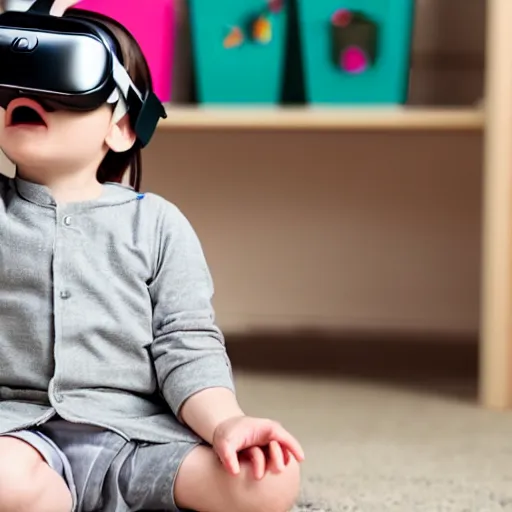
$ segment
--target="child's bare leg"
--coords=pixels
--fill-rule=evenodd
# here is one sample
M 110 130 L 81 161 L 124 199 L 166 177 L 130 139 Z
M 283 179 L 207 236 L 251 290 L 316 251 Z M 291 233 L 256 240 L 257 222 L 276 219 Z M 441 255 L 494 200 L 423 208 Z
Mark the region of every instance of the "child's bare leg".
M 199 512 L 288 512 L 293 506 L 298 496 L 300 484 L 300 474 L 299 465 L 293 458 L 283 473 L 277 474 L 267 473 L 263 479 L 258 481 L 254 477 L 249 463 L 242 463 L 242 472 L 237 476 L 232 476 L 224 468 L 212 449 L 202 446 L 193 450 L 184 461 L 178 473 L 175 485 L 175 500 L 178 507 Z
M 0 512 L 70 512 L 72 508 L 72 497 L 63 479 L 52 469 L 46 463 L 38 452 L 28 444 L 18 439 L 9 437 L 0 437 Z

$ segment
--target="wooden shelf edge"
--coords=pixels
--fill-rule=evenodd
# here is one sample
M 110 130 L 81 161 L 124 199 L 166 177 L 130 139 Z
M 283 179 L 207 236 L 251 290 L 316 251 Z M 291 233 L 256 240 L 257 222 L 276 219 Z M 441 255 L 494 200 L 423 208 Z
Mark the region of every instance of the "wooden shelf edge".
M 167 106 L 167 119 L 161 121 L 158 130 L 170 130 L 183 129 L 192 130 L 215 129 L 274 130 L 330 130 L 334 129 L 355 130 L 435 130 L 439 131 L 456 130 L 468 131 L 481 130 L 484 124 L 484 113 L 482 108 L 426 108 L 416 107 L 382 108 L 313 108 L 309 107 L 299 108 L 257 108 L 185 107 Z

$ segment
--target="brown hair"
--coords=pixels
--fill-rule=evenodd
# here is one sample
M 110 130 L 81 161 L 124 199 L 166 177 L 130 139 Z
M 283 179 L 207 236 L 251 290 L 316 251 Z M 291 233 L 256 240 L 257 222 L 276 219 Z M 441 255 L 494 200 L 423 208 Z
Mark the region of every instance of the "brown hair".
M 133 82 L 143 96 L 152 89 L 152 82 L 149 67 L 139 44 L 127 29 L 114 20 L 98 13 L 79 9 L 68 9 L 66 15 L 88 19 L 94 22 L 99 22 L 110 31 L 118 43 L 123 64 Z M 119 153 L 109 150 L 99 167 L 97 177 L 100 182 L 121 182 L 126 172 L 130 170 L 130 185 L 138 191 L 140 187 L 142 174 L 141 155 L 141 146 L 137 140 L 133 147 L 125 152 Z

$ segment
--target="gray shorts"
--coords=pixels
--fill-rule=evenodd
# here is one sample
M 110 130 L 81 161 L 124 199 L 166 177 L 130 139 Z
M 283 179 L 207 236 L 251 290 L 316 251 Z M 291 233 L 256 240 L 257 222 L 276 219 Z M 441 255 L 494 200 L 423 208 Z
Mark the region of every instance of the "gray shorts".
M 146 511 L 174 512 L 178 511 L 174 499 L 174 485 L 176 476 L 180 466 L 187 454 L 198 445 L 191 434 L 191 442 L 179 442 L 167 444 L 155 444 L 130 442 L 115 433 L 94 427 L 74 424 L 59 419 L 51 421 L 35 430 L 28 430 L 7 434 L 26 442 L 35 448 L 52 468 L 64 478 L 73 496 L 73 512 L 125 512 Z

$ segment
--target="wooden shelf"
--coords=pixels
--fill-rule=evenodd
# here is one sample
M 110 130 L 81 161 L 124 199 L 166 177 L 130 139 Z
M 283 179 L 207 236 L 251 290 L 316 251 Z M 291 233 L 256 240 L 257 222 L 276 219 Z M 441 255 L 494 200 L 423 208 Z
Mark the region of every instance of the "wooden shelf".
M 314 108 L 310 107 L 298 108 L 270 108 L 194 107 L 183 107 L 167 106 L 168 118 L 160 122 L 159 130 L 241 129 L 246 130 L 401 130 L 434 130 L 438 131 L 459 130 L 467 131 L 482 130 L 484 123 L 483 108 L 432 108 L 410 107 L 378 108 Z

